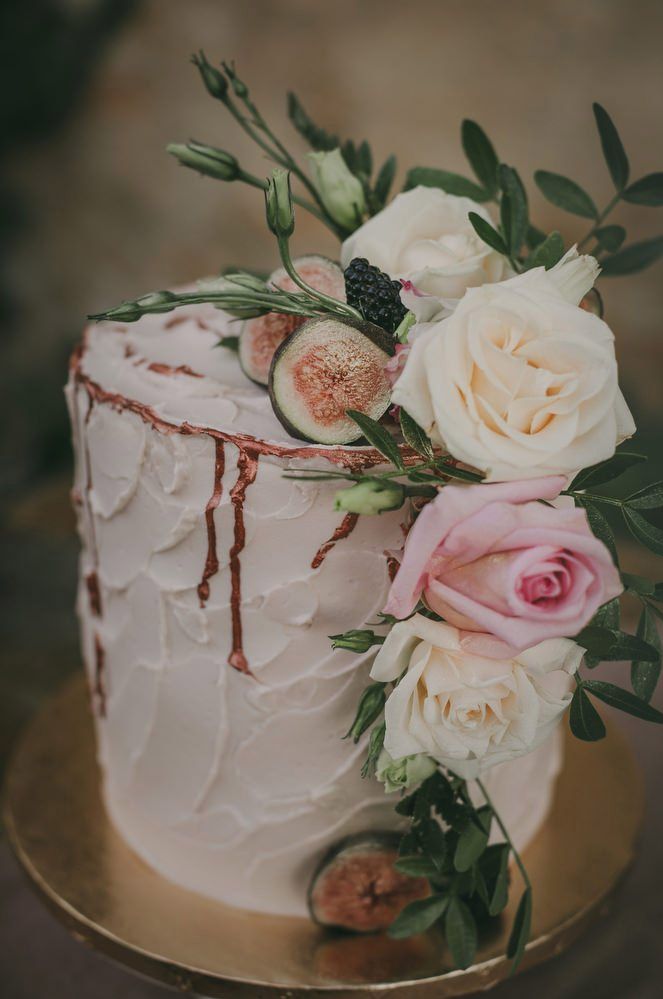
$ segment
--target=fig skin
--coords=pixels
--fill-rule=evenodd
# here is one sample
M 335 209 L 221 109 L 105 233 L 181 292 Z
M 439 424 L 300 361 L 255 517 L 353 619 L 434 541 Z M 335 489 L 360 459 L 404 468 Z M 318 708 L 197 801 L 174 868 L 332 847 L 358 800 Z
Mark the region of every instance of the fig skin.
M 385 932 L 408 902 L 427 897 L 431 892 L 427 879 L 410 877 L 399 872 L 393 866 L 398 856 L 399 835 L 391 833 L 365 833 L 348 837 L 336 844 L 322 860 L 312 877 L 308 894 L 308 904 L 313 921 L 322 927 L 362 934 Z
M 580 303 L 580 308 L 593 314 L 600 318 L 604 318 L 604 307 L 602 297 L 596 288 L 592 288 L 583 298 Z
M 239 362 L 245 375 L 252 381 L 262 387 L 267 387 L 271 361 L 278 346 L 307 320 L 303 317 L 272 312 L 243 322 L 240 333 Z M 293 264 L 303 280 L 317 290 L 345 302 L 345 284 L 342 269 L 333 261 L 320 255 L 307 255 L 294 259 Z M 285 291 L 296 292 L 301 290 L 282 267 L 270 274 L 267 283 Z
M 300 337 L 306 337 L 322 323 L 329 325 L 336 324 L 341 328 L 345 327 L 353 329 L 360 333 L 385 354 L 385 362 L 396 352 L 393 337 L 381 328 L 362 320 L 358 321 L 348 318 L 339 319 L 329 316 L 309 320 L 302 325 L 277 348 L 271 364 L 268 389 L 275 414 L 288 433 L 294 438 L 320 444 L 333 445 L 353 444 L 361 440 L 361 432 L 357 426 L 355 435 L 349 438 L 323 440 L 320 435 L 314 436 L 295 423 L 284 409 L 284 405 L 279 397 L 279 390 L 276 384 L 277 372 L 280 364 L 287 361 L 288 352 L 293 348 Z M 369 414 L 378 420 L 388 409 L 391 400 L 387 395 L 384 406 L 379 413 L 375 411 Z M 348 401 L 347 408 L 353 408 L 363 411 L 366 403 Z M 311 417 L 312 424 L 315 418 Z

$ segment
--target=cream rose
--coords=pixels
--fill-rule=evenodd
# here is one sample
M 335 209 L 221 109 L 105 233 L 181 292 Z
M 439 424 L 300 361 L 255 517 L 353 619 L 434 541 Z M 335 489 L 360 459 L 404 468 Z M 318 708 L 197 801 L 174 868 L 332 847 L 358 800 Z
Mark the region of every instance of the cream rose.
M 613 333 L 602 319 L 578 307 L 578 302 L 592 284 L 597 268 L 595 261 L 572 252 L 551 272 L 540 267 L 498 284 L 469 290 L 450 317 L 419 328 L 392 396 L 394 404 L 403 407 L 439 445 L 445 446 L 454 457 L 487 473 L 487 480 L 511 480 L 555 474 L 567 475 L 612 456 L 617 444 L 633 434 L 635 425 L 618 385 Z
M 353 233 L 341 246 L 341 261 L 344 269 L 354 257 L 363 257 L 395 279 L 407 279 L 424 295 L 454 301 L 460 299 L 468 288 L 502 280 L 508 273 L 506 259 L 492 249 L 477 236 L 468 218 L 471 210 L 491 222 L 484 208 L 470 199 L 448 194 L 438 189 L 420 186 L 398 195 L 382 210 Z
M 418 615 L 394 625 L 377 655 L 370 676 L 381 682 L 395 681 L 404 674 L 386 701 L 384 750 L 394 759 L 425 753 L 465 779 L 475 779 L 491 767 L 530 752 L 544 742 L 560 720 L 570 702 L 570 677 L 579 667 L 584 650 L 570 639 L 549 639 L 511 658 L 491 658 L 471 650 L 473 641 L 456 628 Z

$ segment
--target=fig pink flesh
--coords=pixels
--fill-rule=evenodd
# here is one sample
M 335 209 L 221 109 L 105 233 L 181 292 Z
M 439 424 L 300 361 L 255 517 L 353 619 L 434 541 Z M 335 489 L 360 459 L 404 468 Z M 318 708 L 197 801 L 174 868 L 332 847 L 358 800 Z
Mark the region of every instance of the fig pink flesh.
M 307 407 L 311 416 L 319 425 L 330 426 L 345 418 L 346 410 L 352 408 L 366 413 L 372 409 L 375 399 L 383 394 L 385 379 L 384 367 L 375 356 L 370 356 L 356 343 L 347 340 L 341 344 L 331 342 L 325 345 L 316 345 L 297 360 L 293 368 L 293 385 Z

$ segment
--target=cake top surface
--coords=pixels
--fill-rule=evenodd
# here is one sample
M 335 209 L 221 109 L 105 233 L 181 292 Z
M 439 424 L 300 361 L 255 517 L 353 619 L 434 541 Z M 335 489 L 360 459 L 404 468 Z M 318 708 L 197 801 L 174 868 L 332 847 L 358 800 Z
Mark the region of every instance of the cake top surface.
M 219 344 L 221 338 L 238 335 L 240 323 L 208 303 L 161 315 L 149 315 L 132 324 L 104 322 L 86 328 L 80 371 L 104 390 L 146 406 L 162 420 L 178 425 L 188 424 L 231 434 L 245 435 L 288 448 L 307 444 L 289 435 L 275 416 L 267 391 L 250 381 L 242 371 L 235 351 Z M 313 445 L 320 453 L 339 449 Z M 351 451 L 368 451 L 354 447 Z

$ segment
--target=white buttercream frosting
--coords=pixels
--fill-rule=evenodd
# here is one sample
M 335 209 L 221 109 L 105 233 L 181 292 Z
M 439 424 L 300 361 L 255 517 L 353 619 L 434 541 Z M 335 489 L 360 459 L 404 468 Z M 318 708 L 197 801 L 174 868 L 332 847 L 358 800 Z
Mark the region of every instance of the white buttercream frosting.
M 387 551 L 400 547 L 402 512 L 359 518 L 351 532 L 318 555 L 343 520 L 333 509 L 334 483 L 286 480 L 284 471 L 340 459 L 334 449 L 311 448 L 289 437 L 276 420 L 266 392 L 244 378 L 233 352 L 217 345 L 219 337 L 237 332 L 232 320 L 207 305 L 178 313 L 146 318 L 133 325 L 102 324 L 89 329 L 67 386 L 76 455 L 75 488 L 83 549 L 78 603 L 84 652 L 94 703 L 107 807 L 115 825 L 140 856 L 172 881 L 230 904 L 268 912 L 304 915 L 307 882 L 314 865 L 332 843 L 351 832 L 398 827 L 393 802 L 377 781 L 362 780 L 359 773 L 365 748 L 343 740 L 368 675 L 371 657 L 331 650 L 328 636 L 375 620 L 388 590 Z M 536 752 L 492 771 L 486 780 L 517 844 L 523 847 L 540 825 L 548 809 L 561 755 L 559 738 Z

